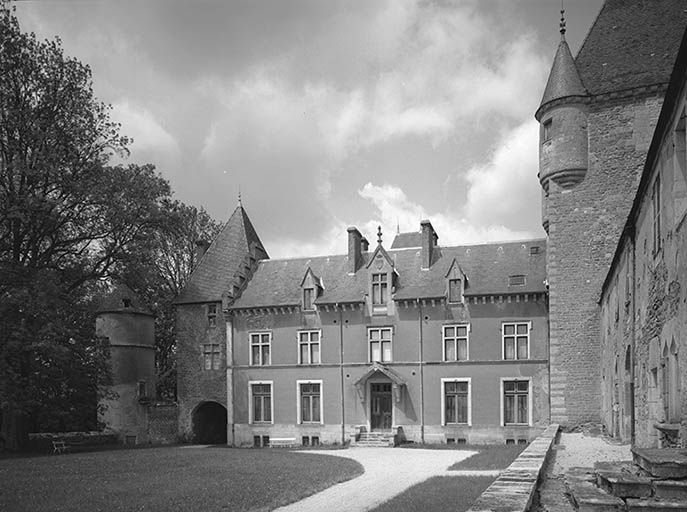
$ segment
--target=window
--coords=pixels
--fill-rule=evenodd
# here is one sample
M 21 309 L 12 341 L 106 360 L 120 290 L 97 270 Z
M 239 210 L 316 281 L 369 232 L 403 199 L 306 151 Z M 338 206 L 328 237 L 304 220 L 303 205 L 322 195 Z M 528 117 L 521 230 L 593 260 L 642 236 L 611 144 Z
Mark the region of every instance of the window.
M 549 119 L 543 122 L 543 141 L 545 142 L 550 140 L 551 138 L 552 119 Z
M 503 421 L 504 425 L 517 424 L 529 424 L 529 380 L 502 380 L 503 392 Z
M 387 273 L 378 273 L 376 274 L 372 274 L 372 301 L 373 305 L 387 305 Z
M 322 381 L 297 381 L 298 391 L 298 423 L 322 423 L 322 402 L 321 397 Z
M 137 384 L 137 394 L 139 399 L 147 398 L 147 384 L 145 380 L 139 380 Z
M 298 333 L 299 341 L 299 364 L 320 364 L 320 331 L 302 331 Z
M 540 249 L 539 246 L 531 246 L 530 249 L 530 255 L 536 255 L 540 253 Z
M 207 307 L 207 314 L 208 326 L 211 327 L 215 327 L 217 324 L 217 305 L 215 304 L 209 304 Z
M 388 362 L 392 360 L 391 342 L 392 340 L 392 331 L 390 327 L 384 328 L 372 328 L 368 329 L 369 349 L 369 356 L 370 362 Z
M 273 415 L 272 412 L 272 382 L 251 382 L 249 386 L 251 407 L 250 412 L 250 423 L 271 423 Z
M 463 301 L 462 279 L 449 279 L 449 302 L 456 303 Z
M 509 276 L 509 286 L 520 286 L 525 285 L 525 275 L 513 275 Z
M 207 370 L 219 370 L 220 368 L 221 355 L 220 344 L 204 344 L 203 347 L 204 369 Z
M 313 300 L 314 294 L 314 288 L 303 288 L 303 310 L 313 310 L 314 308 Z
M 443 418 L 442 425 L 453 424 L 471 424 L 471 398 L 470 379 L 442 379 L 442 386 L 443 390 L 442 401 Z
M 652 189 L 653 226 L 653 255 L 657 254 L 661 248 L 661 215 L 660 192 L 660 174 L 655 180 Z
M 443 361 L 463 361 L 468 359 L 468 333 L 469 327 L 466 323 L 465 325 L 452 325 L 443 327 Z
M 503 339 L 503 358 L 506 360 L 525 359 L 529 359 L 529 342 L 530 322 L 515 322 L 511 323 L 504 323 L 502 327 Z
M 250 358 L 250 365 L 258 366 L 271 364 L 270 352 L 271 338 L 271 333 L 267 332 L 260 333 L 250 333 L 250 340 L 251 349 Z

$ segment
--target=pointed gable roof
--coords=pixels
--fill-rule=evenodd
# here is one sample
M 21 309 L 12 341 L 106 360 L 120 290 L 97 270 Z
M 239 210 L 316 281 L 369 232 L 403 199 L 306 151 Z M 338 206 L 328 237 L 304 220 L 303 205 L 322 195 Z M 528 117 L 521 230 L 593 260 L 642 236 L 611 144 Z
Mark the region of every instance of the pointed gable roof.
M 594 95 L 652 85 L 668 83 L 683 33 L 687 24 L 687 2 L 683 0 L 607 0 L 588 33 L 578 53 L 575 63 L 583 84 L 589 93 Z
M 556 53 L 540 106 L 540 110 L 546 104 L 554 100 L 566 97 L 579 96 L 586 96 L 587 92 L 581 80 L 569 47 L 563 35 Z
M 268 256 L 256 232 L 243 207 L 239 205 L 234 211 L 220 233 L 212 243 L 196 267 L 176 301 L 177 304 L 209 302 L 217 302 L 221 300 L 223 295 L 232 289 L 235 274 L 240 271 L 248 256 L 257 259 L 266 259 Z

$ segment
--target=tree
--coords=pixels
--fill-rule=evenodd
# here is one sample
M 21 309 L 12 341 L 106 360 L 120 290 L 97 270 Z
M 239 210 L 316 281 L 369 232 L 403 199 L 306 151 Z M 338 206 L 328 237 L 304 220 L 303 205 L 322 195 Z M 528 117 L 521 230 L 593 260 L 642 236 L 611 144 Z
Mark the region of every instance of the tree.
M 0 404 L 3 437 L 10 448 L 19 448 L 26 439 L 27 428 L 53 428 L 54 418 L 78 418 L 74 411 L 80 399 L 94 402 L 107 380 L 107 349 L 94 335 L 92 305 L 102 281 L 112 276 L 133 248 L 151 239 L 164 223 L 164 205 L 170 201 L 170 186 L 150 165 L 108 166 L 113 155 L 126 155 L 129 139 L 119 134 L 119 125 L 109 120 L 110 107 L 94 99 L 90 67 L 64 55 L 59 40 L 38 41 L 34 34 L 22 33 L 14 13 L 0 0 L 0 330 Z M 83 418 L 77 422 L 87 427 L 95 420 Z M 74 428 L 63 423 L 58 428 Z
M 155 315 L 156 368 L 157 382 L 157 396 L 163 399 L 176 400 L 176 350 L 175 311 L 174 300 L 180 292 L 197 263 L 196 241 L 200 240 L 211 241 L 220 233 L 221 224 L 212 219 L 204 209 L 187 205 L 179 201 L 166 201 L 163 206 L 165 223 L 152 238 L 146 240 L 131 251 L 121 270 L 120 279 L 130 285 L 150 307 Z

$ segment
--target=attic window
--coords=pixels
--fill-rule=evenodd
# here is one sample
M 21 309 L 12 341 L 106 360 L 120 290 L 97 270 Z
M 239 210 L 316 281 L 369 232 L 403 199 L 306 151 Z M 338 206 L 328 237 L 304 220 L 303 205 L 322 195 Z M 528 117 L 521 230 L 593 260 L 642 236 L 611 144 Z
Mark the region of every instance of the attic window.
M 127 298 L 123 298 L 122 301 L 124 309 L 125 308 L 130 308 L 131 306 L 131 300 Z
M 509 286 L 520 286 L 525 285 L 525 275 L 513 275 L 509 276 Z
M 462 279 L 449 279 L 449 302 L 454 303 L 459 303 L 463 301 Z
M 552 119 L 549 119 L 543 122 L 543 141 L 546 142 L 550 140 L 551 138 Z
M 313 310 L 314 308 L 313 300 L 314 298 L 314 288 L 303 288 L 303 310 Z
M 534 246 L 530 247 L 530 253 L 531 255 L 535 255 L 540 253 L 540 247 L 538 246 Z

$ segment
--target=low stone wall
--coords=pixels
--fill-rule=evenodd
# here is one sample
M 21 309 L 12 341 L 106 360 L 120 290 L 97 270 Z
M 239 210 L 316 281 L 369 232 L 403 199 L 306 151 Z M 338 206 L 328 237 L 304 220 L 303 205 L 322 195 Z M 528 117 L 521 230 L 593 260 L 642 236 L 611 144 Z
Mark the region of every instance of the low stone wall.
M 29 440 L 28 451 L 34 452 L 53 453 L 53 441 L 64 441 L 69 447 L 70 451 L 92 450 L 101 448 L 107 446 L 116 446 L 118 443 L 117 434 L 110 432 L 73 432 L 51 433 L 29 433 Z
M 518 457 L 484 492 L 475 502 L 468 512 L 526 512 L 530 508 L 538 483 L 539 479 L 557 435 L 559 428 L 559 424 L 553 424 L 546 428 Z

